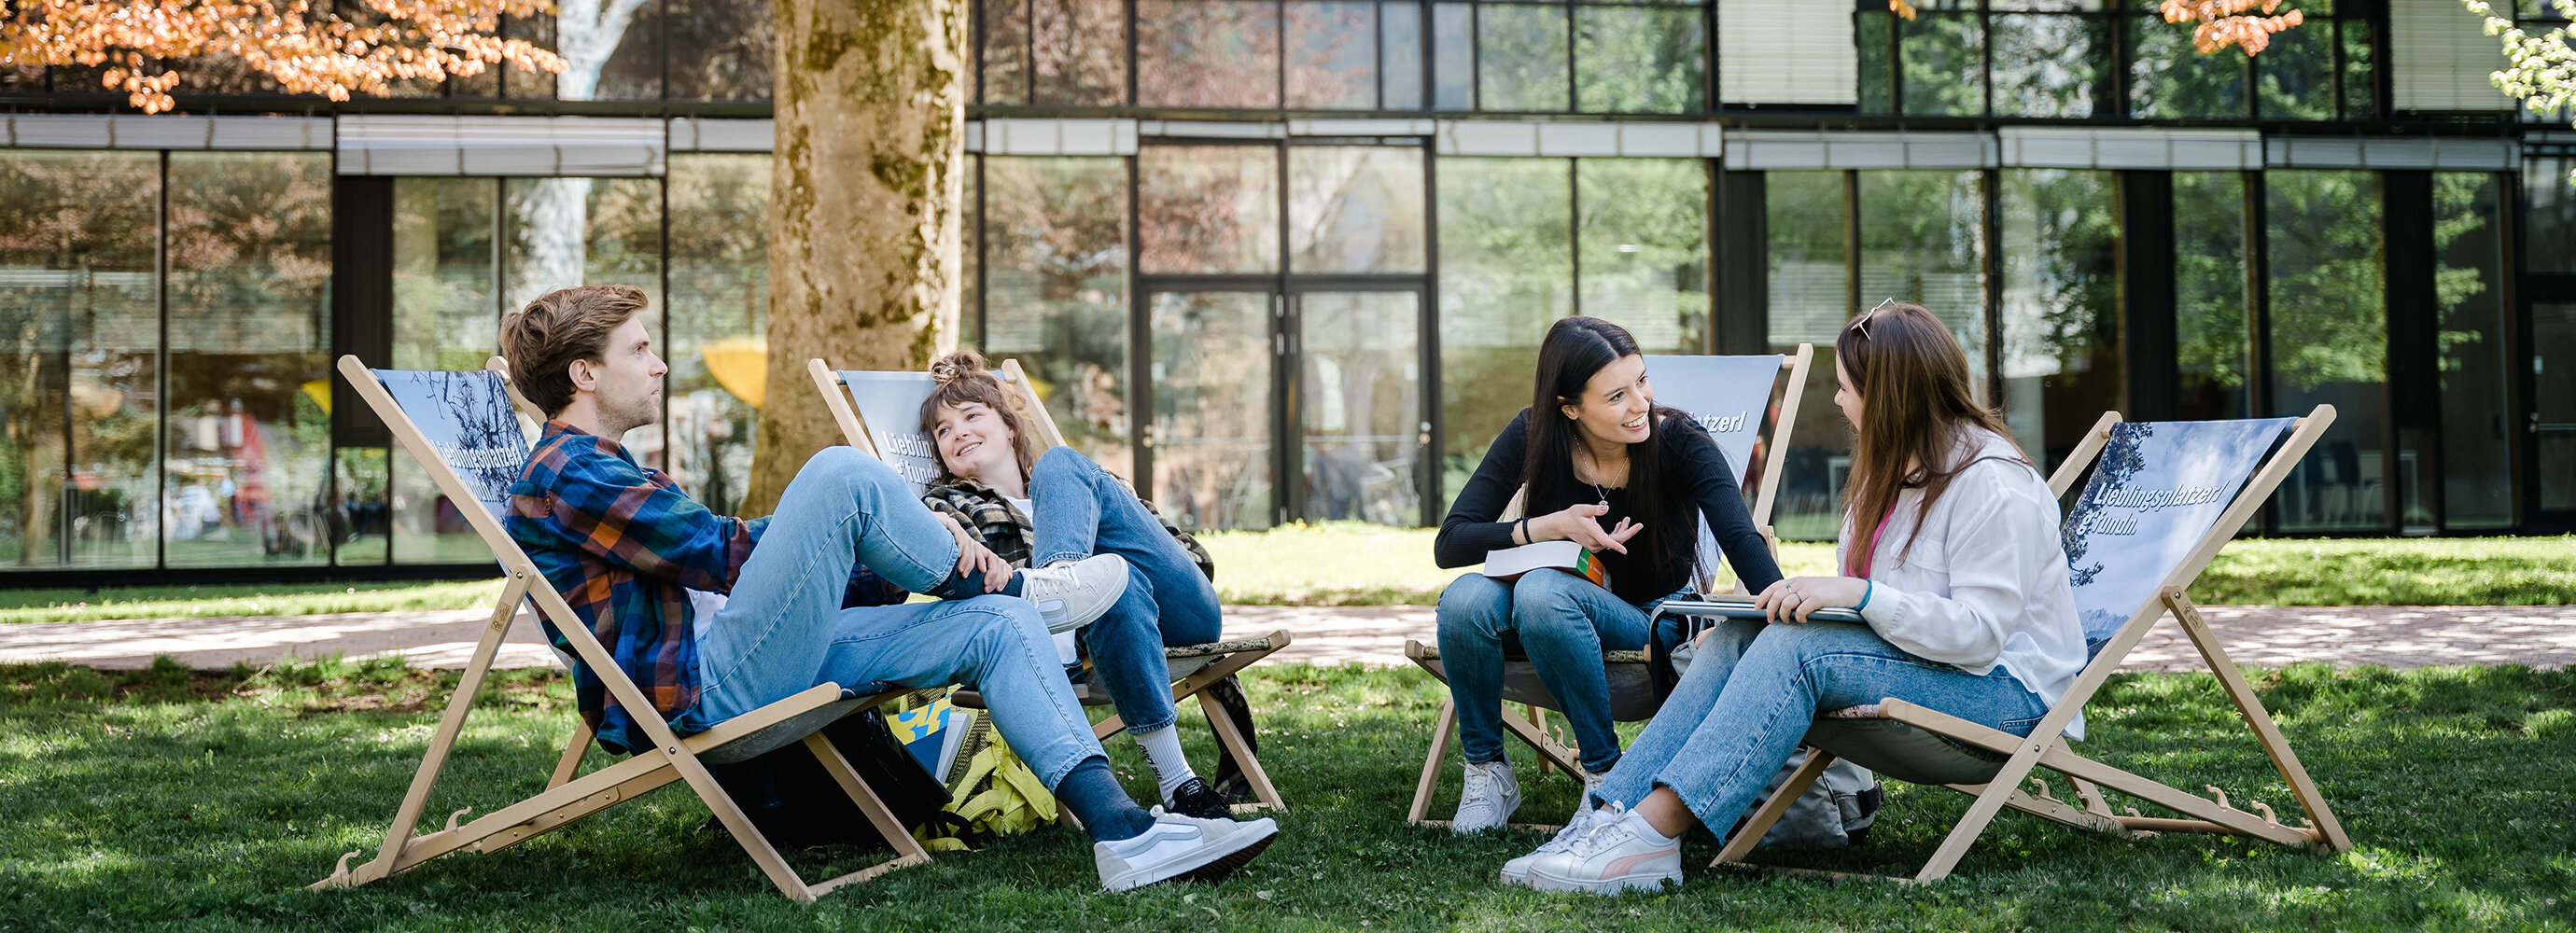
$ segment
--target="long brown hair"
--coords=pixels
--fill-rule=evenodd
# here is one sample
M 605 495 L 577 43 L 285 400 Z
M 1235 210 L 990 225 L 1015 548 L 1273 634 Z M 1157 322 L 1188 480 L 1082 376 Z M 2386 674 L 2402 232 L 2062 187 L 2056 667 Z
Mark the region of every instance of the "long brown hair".
M 1533 402 L 1528 414 L 1526 451 L 1524 456 L 1525 514 L 1537 515 L 1588 498 L 1592 487 L 1575 479 L 1572 463 L 1580 429 L 1561 412 L 1566 405 L 1580 405 L 1591 377 L 1615 361 L 1642 353 L 1630 333 L 1612 322 L 1586 317 L 1569 317 L 1552 324 L 1540 348 Z M 1628 500 L 1632 513 L 1647 525 L 1643 534 L 1628 545 L 1630 553 L 1661 577 L 1688 575 L 1694 563 L 1695 508 L 1680 483 L 1667 481 L 1671 465 L 1662 462 L 1663 430 L 1698 430 L 1696 423 L 1679 410 L 1657 404 L 1649 416 L 1652 432 L 1645 441 L 1629 444 Z
M 933 361 L 930 371 L 936 385 L 921 407 L 919 417 L 921 434 L 935 440 L 937 416 L 941 409 L 972 403 L 982 404 L 991 409 L 1013 435 L 1012 446 L 1024 480 L 1039 456 L 1036 439 L 1027 422 L 1011 402 L 1009 393 L 997 377 L 989 371 L 984 357 L 975 350 L 962 348 Z M 935 457 L 939 465 L 939 482 L 958 481 L 942 457 Z
M 1845 376 L 1862 402 L 1863 423 L 1854 427 L 1854 453 L 1844 498 L 1854 535 L 1845 552 L 1862 577 L 1870 570 L 1864 563 L 1876 549 L 1877 535 L 1903 488 L 1923 489 L 1914 531 L 1919 534 L 1922 519 L 1957 476 L 1978 460 L 1960 453 L 1972 430 L 1984 429 L 2012 444 L 2011 434 L 1999 417 L 1974 399 L 1965 351 L 1938 318 L 1918 304 L 1898 303 L 1879 308 L 1845 326 L 1834 346 Z M 1909 551 L 1915 535 L 1910 533 L 1898 553 Z

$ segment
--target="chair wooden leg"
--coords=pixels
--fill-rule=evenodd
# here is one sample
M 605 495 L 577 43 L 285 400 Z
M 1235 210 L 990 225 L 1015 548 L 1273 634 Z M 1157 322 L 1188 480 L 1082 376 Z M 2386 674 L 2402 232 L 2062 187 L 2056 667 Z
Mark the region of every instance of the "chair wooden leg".
M 899 868 L 926 863 L 931 859 L 928 852 L 901 824 L 871 789 L 864 784 L 837 749 L 819 733 L 806 736 L 803 742 L 895 852 L 895 857 L 864 869 L 809 886 L 812 894 L 817 897 L 843 885 L 863 882 Z
M 1454 699 L 1444 697 L 1433 731 L 1431 744 L 1417 783 L 1417 791 L 1407 816 L 1408 822 L 1418 824 L 1425 821 L 1433 792 L 1444 763 L 1446 749 L 1456 728 L 1456 711 Z
M 1742 863 L 1751 850 L 1835 759 L 1833 755 L 1820 749 L 1809 748 L 1807 759 L 1773 794 L 1751 813 L 1744 826 L 1728 839 L 1712 863 L 1711 867 Z
M 1200 708 L 1220 744 L 1233 754 L 1256 798 L 1268 807 L 1284 811 L 1286 806 L 1250 746 L 1250 742 L 1228 715 L 1201 699 Z
M 1499 718 L 1506 729 L 1529 745 L 1538 755 L 1543 766 L 1551 763 L 1571 775 L 1579 773 L 1579 757 L 1576 751 L 1562 745 L 1536 727 L 1516 717 L 1507 714 Z
M 553 772 L 546 787 L 551 790 L 564 784 L 575 776 L 594 738 L 594 729 L 585 721 L 579 721 L 562 757 Z
M 2332 853 L 2348 850 L 2352 843 L 2321 793 L 2239 669 L 2230 660 L 2194 604 L 2177 589 L 2167 589 L 2162 600 L 2211 669 L 2306 812 L 2322 838 L 2322 848 Z
M 1542 736 L 1549 735 L 1547 721 L 1543 710 L 1535 704 L 1524 704 L 1525 717 L 1536 733 Z M 1544 775 L 1549 772 L 1552 766 L 1547 757 L 1543 755 L 1535 766 L 1536 773 Z M 1569 768 L 1568 774 L 1575 773 Z

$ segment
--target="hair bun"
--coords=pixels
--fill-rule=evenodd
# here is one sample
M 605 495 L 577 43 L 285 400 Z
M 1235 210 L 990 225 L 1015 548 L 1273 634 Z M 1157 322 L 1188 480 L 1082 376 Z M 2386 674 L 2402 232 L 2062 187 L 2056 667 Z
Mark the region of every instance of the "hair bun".
M 936 382 L 943 384 L 960 379 L 981 375 L 986 372 L 986 362 L 980 353 L 972 349 L 961 349 L 940 357 L 932 362 L 929 371 Z

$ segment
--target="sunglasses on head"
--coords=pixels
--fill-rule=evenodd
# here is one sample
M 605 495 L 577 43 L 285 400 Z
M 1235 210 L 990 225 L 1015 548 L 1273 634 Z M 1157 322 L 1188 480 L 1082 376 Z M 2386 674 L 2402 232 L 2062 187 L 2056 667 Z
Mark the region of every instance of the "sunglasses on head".
M 1869 323 L 1877 312 L 1886 308 L 1894 303 L 1894 299 L 1891 297 L 1884 300 L 1862 315 L 1853 320 L 1847 329 L 1858 331 L 1862 338 L 1867 340 L 1870 336 Z

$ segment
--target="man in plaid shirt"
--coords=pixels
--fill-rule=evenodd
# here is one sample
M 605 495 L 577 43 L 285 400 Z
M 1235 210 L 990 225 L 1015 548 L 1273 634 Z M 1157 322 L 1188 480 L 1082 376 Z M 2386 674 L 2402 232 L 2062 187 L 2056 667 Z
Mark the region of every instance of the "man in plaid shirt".
M 1140 809 L 1117 784 L 1059 666 L 1049 633 L 1096 619 L 1126 588 L 1126 565 L 1109 555 L 1051 572 L 965 576 L 965 569 L 989 565 L 956 524 L 925 509 L 894 470 L 850 447 L 831 447 L 809 459 L 783 493 L 774 517 L 750 520 L 718 516 L 689 498 L 668 475 L 639 465 L 615 439 L 658 420 L 664 364 L 651 350 L 640 289 L 602 285 L 549 292 L 503 322 L 502 343 L 516 388 L 550 416 L 525 472 L 512 489 L 507 528 L 664 719 L 682 734 L 697 732 L 824 682 L 861 694 L 895 686 L 973 685 L 986 697 L 996 730 L 1090 832 L 1104 888 L 1122 890 L 1175 878 L 1219 876 L 1251 860 L 1276 834 L 1275 822 L 1200 819 Z M 585 665 L 575 665 L 579 706 L 606 745 L 633 750 L 641 738 L 631 719 Z M 1064 615 L 1050 624 L 1030 601 L 1042 592 Z M 901 603 L 905 590 L 956 598 L 924 603 Z

